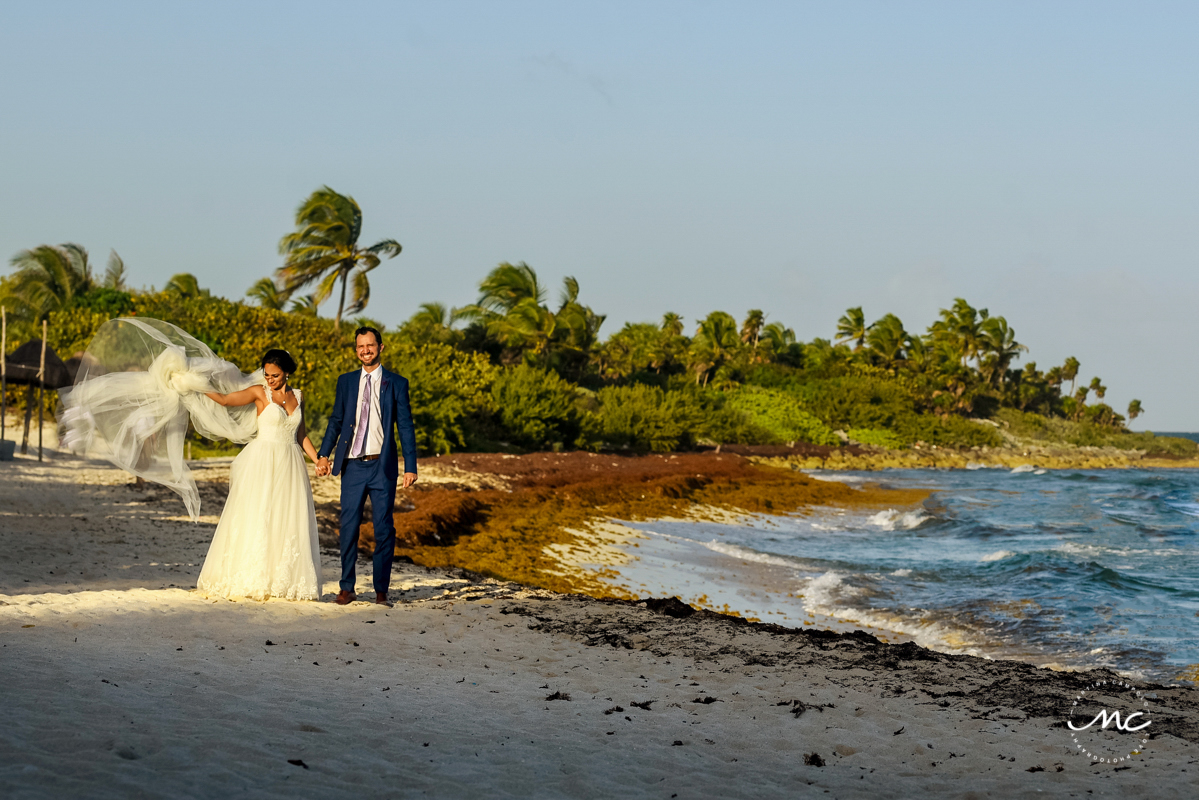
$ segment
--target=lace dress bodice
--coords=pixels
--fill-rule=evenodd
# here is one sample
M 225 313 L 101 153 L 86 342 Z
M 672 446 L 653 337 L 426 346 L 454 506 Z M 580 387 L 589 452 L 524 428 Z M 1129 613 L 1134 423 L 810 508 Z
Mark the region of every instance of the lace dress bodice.
M 258 415 L 258 440 L 279 444 L 292 444 L 298 447 L 297 433 L 302 417 L 303 396 L 300 390 L 293 388 L 297 401 L 297 408 L 289 415 L 283 406 L 273 402 L 272 392 L 269 386 L 264 385 L 269 406 Z

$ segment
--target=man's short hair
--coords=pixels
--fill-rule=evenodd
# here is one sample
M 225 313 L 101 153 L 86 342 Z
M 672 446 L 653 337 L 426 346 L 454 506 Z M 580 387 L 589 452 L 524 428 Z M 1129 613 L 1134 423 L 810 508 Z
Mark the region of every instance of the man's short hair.
M 382 345 L 382 338 L 380 333 L 376 328 L 368 326 L 360 326 L 355 333 L 355 340 L 360 336 L 370 333 L 373 334 L 376 340 L 376 344 L 380 346 Z

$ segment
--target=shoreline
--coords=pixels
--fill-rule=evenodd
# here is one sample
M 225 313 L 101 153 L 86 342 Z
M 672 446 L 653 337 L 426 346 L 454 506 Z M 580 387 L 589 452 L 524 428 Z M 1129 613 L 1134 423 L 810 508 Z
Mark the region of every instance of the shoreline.
M 0 500 L 0 635 L 5 641 L 0 676 L 9 690 L 0 711 L 0 774 L 12 796 L 346 796 L 418 793 L 442 796 L 788 797 L 801 785 L 839 797 L 1094 792 L 1165 798 L 1190 796 L 1199 749 L 1199 689 L 1128 682 L 1151 694 L 1161 711 L 1158 731 L 1146 751 L 1116 765 L 1078 757 L 1061 720 L 1070 696 L 1089 680 L 1121 681 L 1113 672 L 1060 673 L 1021 663 L 939 654 L 910 643 L 888 645 L 865 633 L 838 633 L 754 623 L 665 600 L 606 600 L 534 589 L 449 569 L 396 564 L 392 609 L 367 603 L 212 601 L 189 589 L 212 532 L 212 522 L 189 523 L 174 495 L 133 491 L 126 476 L 104 465 L 65 460 L 6 464 Z M 216 513 L 222 465 L 201 467 L 206 519 Z M 327 600 L 336 560 L 324 553 Z M 360 564 L 359 584 L 369 586 L 369 562 Z

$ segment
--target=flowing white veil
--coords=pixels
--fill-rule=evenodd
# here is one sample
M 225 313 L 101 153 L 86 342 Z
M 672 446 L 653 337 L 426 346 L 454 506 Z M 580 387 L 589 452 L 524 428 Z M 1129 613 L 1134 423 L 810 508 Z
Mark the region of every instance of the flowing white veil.
M 78 454 L 103 458 L 137 476 L 179 492 L 193 521 L 198 519 L 201 499 L 184 459 L 184 441 L 189 421 L 202 436 L 245 443 L 256 434 L 256 406 L 223 407 L 203 395 L 210 390 L 225 394 L 265 382 L 261 370 L 246 376 L 234 365 L 216 357 L 209 347 L 171 323 L 147 318 L 122 318 L 103 323 L 88 346 L 72 388 L 58 391 L 62 405 L 59 417 L 62 444 Z

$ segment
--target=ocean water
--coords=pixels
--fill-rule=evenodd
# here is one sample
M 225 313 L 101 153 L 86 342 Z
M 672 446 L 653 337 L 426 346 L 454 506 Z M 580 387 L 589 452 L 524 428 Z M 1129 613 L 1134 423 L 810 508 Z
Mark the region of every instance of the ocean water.
M 870 510 L 820 509 L 811 513 L 777 516 L 758 515 L 725 523 L 662 521 L 627 523 L 645 536 L 627 549 L 633 560 L 613 581 L 643 596 L 676 594 L 684 600 L 785 625 L 801 626 L 827 616 L 871 630 L 894 631 L 933 649 L 1020 660 L 1063 668 L 1109 667 L 1129 676 L 1172 683 L 1193 672 L 1199 660 L 1199 470 L 980 470 L 919 470 L 878 473 L 812 473 L 824 479 L 928 489 L 931 494 L 919 508 Z

